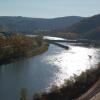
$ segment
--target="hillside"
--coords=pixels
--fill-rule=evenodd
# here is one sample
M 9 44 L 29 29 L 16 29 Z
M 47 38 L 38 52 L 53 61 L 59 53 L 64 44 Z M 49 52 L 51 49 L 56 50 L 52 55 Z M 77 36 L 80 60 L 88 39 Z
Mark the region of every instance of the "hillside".
M 19 17 L 4 16 L 0 17 L 0 28 L 3 29 L 4 29 L 10 32 L 17 32 L 25 34 L 36 34 L 36 35 L 40 34 L 52 36 L 56 36 L 69 38 L 75 38 L 73 39 L 79 38 L 77 39 L 84 38 L 96 40 L 100 40 L 100 14 L 90 17 L 85 18 L 77 16 L 62 17 L 58 18 L 45 19 L 43 18 L 33 18 L 23 17 L 17 16 Z
M 0 18 L 0 27 L 3 28 L 4 28 L 10 32 L 18 32 L 32 34 L 48 33 L 49 31 L 49 34 L 51 30 L 54 30 L 63 29 L 72 25 L 78 22 L 83 19 L 82 17 L 74 16 L 65 17 L 57 18 L 48 19 L 38 18 L 34 18 L 20 17 L 21 16 L 17 17 L 3 16 L 1 17 Z
M 86 18 L 75 24 L 70 27 L 69 26 L 66 30 L 66 32 L 69 32 L 76 33 L 77 37 L 81 38 L 85 37 L 86 38 L 87 37 L 93 39 L 100 39 L 100 14 L 90 17 Z
M 90 31 L 87 33 L 86 34 L 88 35 L 85 35 L 86 38 L 94 40 L 100 40 L 100 27 L 99 27 L 95 28 L 95 29 Z
M 97 15 L 90 17 L 86 18 L 82 20 L 78 23 L 77 23 L 72 26 L 68 28 L 68 31 L 78 33 L 85 33 L 90 31 L 91 30 L 96 28 L 100 26 L 100 14 L 98 15 Z

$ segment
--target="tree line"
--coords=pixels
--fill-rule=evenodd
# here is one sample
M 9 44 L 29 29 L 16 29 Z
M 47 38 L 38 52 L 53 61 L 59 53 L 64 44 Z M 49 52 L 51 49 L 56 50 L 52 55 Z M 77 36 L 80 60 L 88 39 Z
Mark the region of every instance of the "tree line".
M 11 60 L 16 58 L 23 57 L 27 56 L 28 52 L 32 51 L 33 50 L 34 50 L 42 45 L 42 37 L 40 36 L 34 37 L 30 37 L 16 33 L 14 33 L 9 36 L 5 36 L 4 33 L 0 33 L 0 63 L 4 63 L 3 62 Z

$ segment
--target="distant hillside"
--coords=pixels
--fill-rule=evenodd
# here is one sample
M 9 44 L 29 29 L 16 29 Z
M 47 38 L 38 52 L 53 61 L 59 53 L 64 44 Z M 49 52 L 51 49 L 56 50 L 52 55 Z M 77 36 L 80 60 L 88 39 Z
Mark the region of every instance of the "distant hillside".
M 92 30 L 87 33 L 86 32 L 85 38 L 91 39 L 94 40 L 100 40 L 100 27 L 95 28 L 97 29 Z
M 18 16 L 20 17 L 16 17 L 4 16 L 0 17 L 0 30 L 7 30 L 9 32 L 17 32 L 25 34 L 42 34 L 52 36 L 56 36 L 70 38 L 75 38 L 73 39 L 79 38 L 77 39 L 82 38 L 93 39 L 97 40 L 96 39 L 100 40 L 100 14 L 90 17 L 85 18 L 77 16 L 62 17 L 58 18 L 45 19 L 41 18 L 32 18 L 22 17 Z
M 48 19 L 38 18 L 34 18 L 20 17 L 21 16 L 17 17 L 4 16 L 0 17 L 0 27 L 3 28 L 4 28 L 10 32 L 18 32 L 30 34 L 35 34 L 46 33 L 50 33 L 51 29 L 52 30 L 64 29 L 78 22 L 83 19 L 82 17 L 74 16 L 65 17 L 57 18 Z
M 93 39 L 100 39 L 100 14 L 98 15 L 97 15 L 90 17 L 86 18 L 75 24 L 68 28 L 67 28 L 66 32 L 69 32 L 76 33 L 77 37 L 81 38 L 82 37 L 87 37 Z

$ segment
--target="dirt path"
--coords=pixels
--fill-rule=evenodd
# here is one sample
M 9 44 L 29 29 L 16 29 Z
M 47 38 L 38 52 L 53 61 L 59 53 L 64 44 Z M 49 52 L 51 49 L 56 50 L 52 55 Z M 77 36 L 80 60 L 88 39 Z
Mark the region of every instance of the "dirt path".
M 80 97 L 77 99 L 75 100 L 100 100 L 100 79 L 95 83 L 97 84 L 93 84 L 95 85 L 84 94 Z

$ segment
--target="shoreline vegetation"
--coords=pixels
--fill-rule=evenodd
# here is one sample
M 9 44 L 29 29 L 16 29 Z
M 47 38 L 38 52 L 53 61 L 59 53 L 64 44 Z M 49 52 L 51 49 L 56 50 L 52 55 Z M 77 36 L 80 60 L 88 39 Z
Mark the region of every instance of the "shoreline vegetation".
M 0 64 L 4 64 L 17 61 L 18 60 L 25 59 L 25 58 L 33 56 L 38 55 L 44 52 L 48 49 L 48 45 L 49 46 L 47 42 L 43 41 L 43 37 L 42 36 L 30 37 L 16 33 L 14 33 L 11 35 L 7 35 L 7 36 L 2 33 L 4 32 L 0 33 Z M 49 91 L 50 92 L 46 92 L 38 93 L 34 94 L 33 99 L 34 100 L 74 100 L 79 97 L 83 94 L 89 89 L 93 86 L 100 77 L 100 62 L 97 67 L 89 69 L 84 72 L 83 72 L 78 76 L 75 74 L 74 76 L 67 80 L 65 80 L 65 83 L 59 87 L 55 85 L 53 85 Z M 27 90 L 25 89 L 24 88 L 21 92 L 21 96 L 20 100 L 28 100 L 27 94 Z
M 49 46 L 47 42 L 43 41 L 42 36 L 30 37 L 23 35 L 17 34 L 19 33 L 14 33 L 11 35 L 6 36 L 2 33 L 0 33 L 0 65 L 5 64 L 12 62 L 16 62 L 14 61 L 25 59 L 25 58 L 35 56 L 40 54 L 44 52 L 48 49 L 48 45 Z
M 34 94 L 33 99 L 34 100 L 75 100 L 86 92 L 97 82 L 100 77 L 100 62 L 97 66 L 97 67 L 89 69 L 84 72 L 82 72 L 79 76 L 75 75 L 69 79 L 64 81 L 66 82 L 65 83 L 59 87 L 55 85 L 53 85 L 49 92 L 45 92 L 39 93 Z

